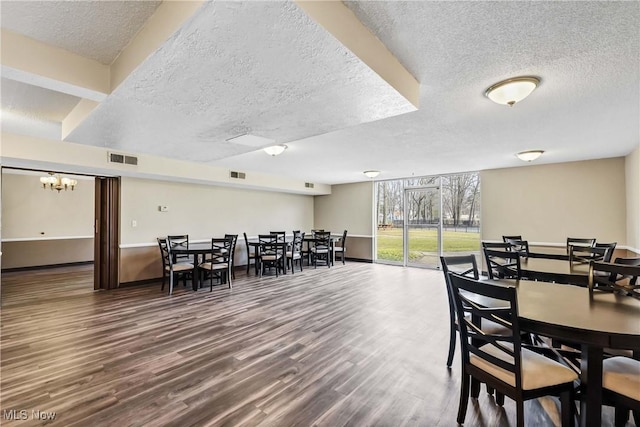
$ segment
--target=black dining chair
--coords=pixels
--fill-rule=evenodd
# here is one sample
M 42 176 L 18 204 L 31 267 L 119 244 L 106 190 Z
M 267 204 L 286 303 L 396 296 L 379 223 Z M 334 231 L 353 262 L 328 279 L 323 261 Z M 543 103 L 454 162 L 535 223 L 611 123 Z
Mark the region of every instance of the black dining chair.
M 200 273 L 206 273 L 210 279 L 210 291 L 213 291 L 213 278 L 216 277 L 222 283 L 228 283 L 229 290 L 232 288 L 231 259 L 233 240 L 230 236 L 230 238 L 211 238 L 211 252 L 208 260 L 199 264 Z M 204 277 L 200 281 L 202 284 Z
M 277 242 L 283 243 L 286 242 L 286 231 L 270 231 L 269 234 L 272 234 L 277 236 Z
M 615 263 L 591 262 L 589 270 L 588 286 L 590 290 L 616 292 L 640 299 L 640 286 L 637 282 L 638 276 L 640 276 L 640 265 L 629 262 L 629 264 L 620 262 Z M 616 259 L 617 262 L 622 259 Z
M 604 360 L 602 381 L 603 389 L 603 403 L 607 405 L 615 407 L 614 423 L 615 427 L 624 427 L 627 423 L 629 416 L 629 409 L 633 412 L 634 419 L 636 426 L 640 426 L 640 361 L 628 357 L 616 356 Z
M 327 266 L 330 268 L 331 264 L 331 233 L 327 231 L 321 232 L 315 232 L 315 239 L 313 247 L 311 249 L 311 254 L 314 266 L 314 268 L 317 268 L 317 264 L 319 260 L 325 261 Z
M 594 260 L 606 262 L 611 262 L 615 249 L 617 245 L 617 241 L 612 243 L 596 243 L 594 247 L 597 249 L 604 249 L 605 251 L 601 258 L 596 259 Z
M 169 277 L 170 282 L 169 289 L 169 293 L 171 296 L 174 286 L 174 276 L 182 277 L 185 287 L 186 283 L 187 277 L 191 275 L 194 267 L 192 263 L 186 262 L 175 262 L 171 252 L 171 250 L 166 238 L 157 238 L 162 260 L 163 277 L 161 290 L 164 290 L 167 277 Z
M 303 270 L 302 263 L 302 249 L 304 236 L 305 232 L 295 231 L 293 233 L 293 240 L 291 244 L 290 248 L 287 249 L 286 254 L 287 264 L 289 264 L 293 275 L 295 268 L 295 263 L 297 260 L 301 271 Z
M 335 246 L 335 244 L 333 249 L 336 254 L 340 254 L 343 265 L 345 264 L 346 248 L 347 234 L 347 230 L 344 230 L 343 233 L 339 246 Z
M 455 351 L 456 341 L 456 334 L 458 330 L 458 325 L 454 301 L 448 275 L 450 271 L 479 280 L 479 273 L 475 256 L 473 255 L 465 255 L 461 256 L 441 256 L 440 258 L 445 281 L 449 306 L 449 317 L 450 335 L 448 356 L 446 366 L 451 367 Z
M 231 239 L 232 243 L 231 250 L 230 260 L 231 266 L 230 264 L 232 278 L 235 279 L 235 256 L 236 246 L 238 238 L 238 234 L 225 234 L 224 238 L 229 239 Z
M 571 248 L 587 248 L 595 246 L 596 242 L 596 238 L 574 238 L 568 237 L 566 243 L 567 254 L 569 254 Z
M 258 269 L 258 258 L 259 254 L 257 250 L 254 251 L 252 248 L 252 245 L 250 245 L 246 232 L 243 232 L 243 235 L 246 247 L 247 259 L 247 274 L 249 274 L 251 261 L 252 259 L 254 262 L 254 268 L 257 275 Z
M 524 401 L 548 395 L 560 396 L 562 427 L 573 426 L 573 399 L 574 383 L 579 376 L 572 370 L 558 362 L 522 347 L 516 290 L 514 287 L 485 283 L 454 273 L 448 272 L 459 322 L 460 338 L 462 353 L 462 378 L 457 422 L 462 425 L 465 421 L 469 397 L 478 398 L 480 383 L 485 383 L 496 391 L 496 403 L 502 407 L 505 395 L 516 402 L 516 426 L 524 427 Z M 490 333 L 484 330 L 480 326 L 484 320 L 495 322 L 511 330 L 509 335 Z M 491 306 L 487 307 L 478 302 L 483 298 L 491 301 Z
M 487 269 L 488 277 L 491 279 L 518 279 L 522 278 L 521 264 L 520 259 L 520 254 L 514 251 L 498 250 L 489 249 L 485 247 L 483 250 Z
M 525 257 L 529 257 L 529 246 L 528 241 L 522 240 L 511 239 L 507 239 L 506 244 L 507 242 L 510 246 L 509 250 L 512 251 L 517 252 L 520 256 Z
M 522 241 L 523 239 L 521 235 L 503 235 L 502 238 L 504 243 L 509 243 L 509 239 L 510 240 Z
M 264 274 L 267 268 L 275 268 L 276 278 L 280 270 L 285 274 L 285 246 L 282 242 L 278 242 L 278 236 L 275 234 L 269 234 L 267 235 L 259 235 L 258 240 L 260 245 L 258 254 L 260 277 Z

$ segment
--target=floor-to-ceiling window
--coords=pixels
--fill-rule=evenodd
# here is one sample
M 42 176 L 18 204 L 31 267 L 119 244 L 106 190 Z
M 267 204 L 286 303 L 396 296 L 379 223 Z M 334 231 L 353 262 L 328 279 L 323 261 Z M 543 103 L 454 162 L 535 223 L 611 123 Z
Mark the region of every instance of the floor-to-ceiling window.
M 376 201 L 377 223 L 375 261 L 401 265 L 439 268 L 439 255 L 480 254 L 480 236 L 479 232 L 480 198 L 479 173 L 474 172 L 461 174 L 382 181 L 376 182 Z

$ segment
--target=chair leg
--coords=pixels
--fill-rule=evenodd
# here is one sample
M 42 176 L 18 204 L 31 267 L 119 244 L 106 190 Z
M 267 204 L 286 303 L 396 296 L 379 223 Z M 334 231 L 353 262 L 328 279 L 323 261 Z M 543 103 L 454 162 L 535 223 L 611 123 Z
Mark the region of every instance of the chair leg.
M 562 427 L 571 427 L 573 424 L 573 415 L 572 394 L 569 390 L 560 394 L 561 408 L 561 413 Z
M 625 408 L 619 407 L 621 406 L 616 406 L 615 408 L 614 423 L 615 427 L 624 427 L 626 424 L 629 417 L 629 410 Z
M 447 367 L 451 367 L 455 351 L 456 343 L 456 332 L 455 325 L 450 325 L 450 336 L 449 349 L 447 361 Z
M 460 397 L 458 413 L 457 417 L 457 421 L 459 424 L 463 424 L 466 417 L 466 414 L 469 397 L 470 377 L 466 372 L 462 374 L 461 384 Z
M 475 378 L 472 377 L 471 380 L 471 390 L 470 390 L 472 398 L 476 399 L 479 397 L 481 384 L 480 381 Z
M 520 399 L 516 401 L 516 426 L 519 427 L 524 427 L 524 401 Z

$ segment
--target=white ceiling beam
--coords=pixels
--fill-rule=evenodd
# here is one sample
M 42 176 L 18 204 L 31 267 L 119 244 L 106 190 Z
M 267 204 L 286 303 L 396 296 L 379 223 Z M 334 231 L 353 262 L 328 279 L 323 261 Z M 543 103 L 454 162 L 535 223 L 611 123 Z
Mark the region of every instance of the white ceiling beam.
M 1 34 L 2 38 L 0 56 L 2 77 L 28 84 L 99 102 L 105 99 L 110 92 L 110 72 L 109 67 L 98 62 L 81 56 L 63 49 L 54 47 L 13 32 L 2 29 Z
M 357 18 L 353 12 L 340 1 L 316 1 L 294 0 L 297 5 L 310 17 L 321 25 L 357 56 L 374 71 L 417 108 L 419 108 L 420 90 L 420 84 L 416 79 L 399 61 L 375 35 Z
M 100 103 L 87 99 L 81 99 L 80 101 L 65 118 L 62 122 L 61 129 L 61 139 L 65 140 L 77 126 L 88 117 L 99 104 Z
M 154 52 L 162 46 L 169 38 L 173 34 L 181 28 L 184 24 L 202 5 L 205 1 L 200 0 L 196 1 L 164 1 L 147 21 L 141 30 L 120 54 L 111 65 L 111 89 L 115 90 L 129 75 L 135 69 Z

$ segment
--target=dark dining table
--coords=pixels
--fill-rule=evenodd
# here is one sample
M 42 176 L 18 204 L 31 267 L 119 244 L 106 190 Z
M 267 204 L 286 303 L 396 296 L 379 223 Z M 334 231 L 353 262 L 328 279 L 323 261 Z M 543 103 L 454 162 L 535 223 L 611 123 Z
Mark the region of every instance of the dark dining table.
M 532 257 L 521 257 L 521 266 L 522 276 L 532 280 L 536 280 L 583 286 L 588 286 L 589 263 L 570 261 L 568 258 L 564 259 L 540 258 Z
M 173 255 L 192 255 L 193 259 L 192 289 L 197 292 L 199 285 L 199 276 L 197 273 L 198 266 L 200 263 L 200 257 L 204 258 L 207 254 L 213 253 L 211 241 L 207 242 L 189 243 L 188 247 L 181 247 L 172 248 L 170 252 Z M 170 295 L 173 289 L 170 288 L 169 293 Z
M 601 426 L 603 352 L 604 348 L 631 350 L 637 355 L 640 350 L 640 301 L 627 296 L 574 286 L 525 280 L 486 280 L 490 283 L 497 283 L 516 287 L 521 328 L 526 331 L 580 345 L 581 351 L 581 371 L 580 376 L 582 393 L 580 415 L 580 426 Z M 481 298 L 477 301 L 484 305 L 491 306 L 491 299 Z

